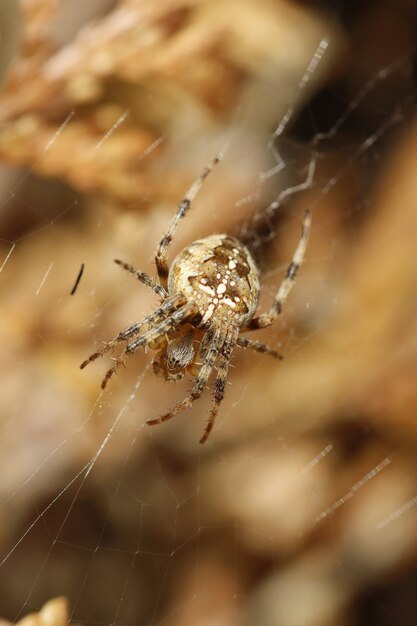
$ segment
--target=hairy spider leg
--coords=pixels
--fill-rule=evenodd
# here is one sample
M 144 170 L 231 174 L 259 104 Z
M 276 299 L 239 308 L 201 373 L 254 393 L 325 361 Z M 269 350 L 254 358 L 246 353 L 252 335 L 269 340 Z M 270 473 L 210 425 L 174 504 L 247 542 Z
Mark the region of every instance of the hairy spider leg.
M 184 322 L 186 319 L 194 317 L 198 311 L 198 307 L 194 302 L 184 304 L 181 308 L 177 309 L 168 317 L 155 327 L 149 330 L 139 338 L 130 343 L 126 347 L 116 359 L 112 367 L 106 373 L 101 385 L 102 389 L 104 389 L 108 381 L 118 368 L 123 362 L 125 356 L 129 356 L 141 347 L 148 345 L 157 339 L 170 331 L 176 326 Z
M 158 320 L 165 315 L 169 314 L 177 308 L 175 307 L 182 306 L 185 302 L 185 297 L 181 294 L 176 294 L 166 300 L 165 300 L 157 310 L 147 316 L 142 320 L 130 326 L 118 334 L 118 335 L 108 342 L 99 350 L 90 355 L 80 366 L 81 369 L 85 368 L 88 364 L 109 351 L 118 343 L 122 342 L 131 338 L 138 334 L 144 326 L 151 324 Z
M 137 270 L 131 265 L 122 261 L 118 259 L 115 259 L 114 262 L 133 275 L 141 282 L 152 289 L 159 297 L 164 298 L 168 297 L 168 293 L 164 287 L 155 281 L 152 277 L 145 273 Z
M 168 275 L 169 274 L 167 253 L 180 220 L 186 215 L 193 201 L 200 190 L 204 180 L 209 174 L 217 163 L 222 159 L 219 154 L 206 166 L 191 186 L 179 204 L 177 211 L 166 233 L 160 242 L 155 257 L 155 261 L 158 275 L 161 285 L 166 288 Z
M 257 352 L 269 355 L 281 361 L 284 358 L 278 352 L 266 345 L 258 341 L 249 339 L 245 337 L 239 337 L 237 340 L 237 345 L 244 348 L 249 348 Z
M 237 327 L 231 326 L 227 330 L 226 338 L 220 350 L 220 360 L 217 375 L 215 381 L 214 401 L 206 428 L 200 442 L 202 444 L 206 441 L 212 429 L 219 410 L 220 405 L 224 398 L 230 358 L 236 343 L 239 331 Z
M 303 260 L 309 236 L 311 224 L 311 211 L 305 211 L 300 238 L 294 253 L 292 260 L 288 266 L 285 277 L 280 286 L 271 309 L 268 312 L 250 320 L 245 329 L 257 329 L 266 327 L 274 323 L 280 313 L 281 313 L 283 304 L 286 300 L 292 288 L 299 268 Z
M 220 350 L 225 339 L 225 334 L 220 325 L 208 330 L 201 344 L 199 356 L 204 353 L 204 360 L 192 389 L 189 394 L 166 414 L 158 418 L 146 421 L 147 425 L 156 425 L 166 421 L 172 418 L 179 413 L 188 408 L 200 397 L 208 380 Z

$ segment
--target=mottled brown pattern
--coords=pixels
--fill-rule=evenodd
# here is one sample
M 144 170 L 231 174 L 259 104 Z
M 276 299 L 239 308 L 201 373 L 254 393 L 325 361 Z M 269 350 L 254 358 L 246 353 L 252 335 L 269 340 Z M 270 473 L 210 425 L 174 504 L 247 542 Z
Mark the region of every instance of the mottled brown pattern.
M 198 368 L 192 391 L 167 413 L 156 419 L 148 420 L 148 424 L 155 425 L 166 421 L 192 405 L 201 395 L 218 360 L 218 372 L 215 384 L 214 401 L 201 443 L 206 441 L 212 428 L 225 392 L 229 362 L 236 344 L 281 359 L 274 350 L 259 342 L 240 338 L 240 331 L 269 325 L 275 320 L 293 285 L 297 270 L 303 259 L 311 221 L 310 212 L 305 213 L 301 235 L 292 259 L 269 312 L 254 319 L 260 296 L 259 271 L 249 251 L 241 241 L 225 234 L 215 234 L 194 242 L 177 255 L 169 269 L 167 253 L 179 223 L 184 218 L 203 181 L 221 157 L 215 157 L 196 179 L 178 206 L 177 211 L 156 251 L 155 260 L 159 283 L 148 275 L 121 261 L 116 262 L 157 294 L 162 300 L 160 307 L 151 315 L 127 328 L 82 363 L 81 369 L 121 342 L 126 341 L 126 345 L 107 372 L 102 382 L 102 389 L 127 357 L 143 347 L 159 350 L 153 362 L 154 372 L 169 381 L 178 381 L 198 363 Z M 197 350 L 198 338 L 201 333 L 203 337 Z
M 222 320 L 234 324 L 238 327 L 245 325 L 255 312 L 259 299 L 259 282 L 258 271 L 249 251 L 238 240 L 225 235 L 213 235 L 204 239 L 196 241 L 179 254 L 172 264 L 169 281 L 169 293 L 181 292 L 197 303 L 202 319 L 200 327 L 204 328 L 215 320 Z

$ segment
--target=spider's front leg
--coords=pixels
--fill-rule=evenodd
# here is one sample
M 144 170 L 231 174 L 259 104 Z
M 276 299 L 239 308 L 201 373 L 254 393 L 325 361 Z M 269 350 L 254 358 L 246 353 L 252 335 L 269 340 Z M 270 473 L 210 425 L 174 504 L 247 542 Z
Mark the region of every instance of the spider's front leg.
M 236 344 L 239 330 L 231 325 L 227 330 L 226 338 L 220 352 L 220 360 L 218 372 L 215 382 L 214 402 L 206 428 L 200 442 L 202 444 L 206 441 L 212 429 L 219 410 L 220 405 L 224 398 L 229 364 L 231 355 Z
M 200 356 L 205 353 L 204 361 L 201 367 L 195 383 L 191 391 L 184 400 L 180 402 L 166 414 L 158 418 L 146 421 L 147 425 L 157 425 L 170 419 L 182 411 L 190 407 L 201 395 L 208 380 L 217 357 L 225 339 L 225 334 L 220 326 L 212 330 L 208 330 L 202 343 L 200 349 Z
M 176 214 L 171 223 L 166 233 L 160 242 L 156 253 L 155 260 L 158 275 L 161 285 L 166 289 L 169 270 L 167 253 L 180 220 L 186 215 L 193 201 L 200 190 L 204 180 L 209 174 L 217 163 L 222 159 L 219 154 L 206 166 L 191 186 L 178 207 Z
M 192 302 L 184 304 L 181 308 L 177 309 L 168 317 L 158 325 L 150 329 L 140 337 L 127 345 L 127 346 L 115 360 L 114 364 L 107 372 L 102 382 L 102 389 L 104 389 L 108 381 L 116 371 L 120 365 L 124 363 L 124 358 L 132 354 L 140 348 L 151 344 L 164 335 L 172 330 L 176 326 L 181 324 L 186 320 L 195 316 L 198 311 L 196 304 Z
M 84 368 L 90 363 L 114 348 L 119 343 L 125 341 L 140 333 L 144 326 L 153 324 L 166 315 L 185 303 L 185 297 L 181 294 L 176 294 L 175 296 L 166 299 L 157 310 L 140 321 L 128 327 L 111 340 L 105 343 L 103 347 L 89 356 L 80 366 L 81 370 Z

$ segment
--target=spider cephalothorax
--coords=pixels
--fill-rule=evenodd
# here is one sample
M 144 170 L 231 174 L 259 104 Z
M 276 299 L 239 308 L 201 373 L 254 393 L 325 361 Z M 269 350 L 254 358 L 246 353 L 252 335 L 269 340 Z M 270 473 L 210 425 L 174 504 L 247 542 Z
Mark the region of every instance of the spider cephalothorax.
M 195 333 L 193 329 L 186 329 L 182 328 L 173 336 L 171 335 L 165 339 L 164 347 L 159 350 L 153 360 L 153 371 L 168 381 L 177 381 L 182 379 L 187 371 L 190 371 L 194 362 L 196 353 L 195 338 Z
M 239 240 L 225 234 L 215 234 L 194 242 L 178 254 L 168 270 L 167 251 L 179 222 L 186 214 L 207 175 L 220 158 L 216 157 L 196 180 L 180 204 L 170 227 L 158 246 L 155 258 L 159 282 L 120 260 L 115 261 L 152 289 L 163 300 L 156 311 L 123 331 L 82 363 L 81 369 L 122 341 L 128 343 L 107 373 L 102 383 L 103 388 L 124 359 L 141 347 L 148 346 L 158 350 L 153 362 L 153 371 L 170 381 L 180 380 L 187 371 L 196 375 L 192 391 L 168 413 L 147 423 L 153 425 L 167 420 L 188 407 L 200 397 L 217 360 L 218 365 L 215 383 L 214 400 L 206 430 L 200 442 L 204 442 L 208 437 L 224 396 L 230 357 L 235 346 L 252 349 L 282 359 L 276 351 L 259 342 L 240 336 L 240 332 L 269 326 L 276 320 L 289 293 L 304 255 L 311 222 L 310 211 L 305 213 L 300 240 L 269 312 L 254 318 L 260 296 L 259 272 L 249 251 Z

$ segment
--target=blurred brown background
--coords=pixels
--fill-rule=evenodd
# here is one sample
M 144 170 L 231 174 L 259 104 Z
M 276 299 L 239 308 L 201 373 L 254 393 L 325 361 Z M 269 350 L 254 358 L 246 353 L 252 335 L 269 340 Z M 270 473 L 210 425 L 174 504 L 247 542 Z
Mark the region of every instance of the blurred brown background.
M 83 624 L 241 626 L 404 626 L 417 624 L 417 154 L 416 85 L 417 7 L 411 0 L 348 1 L 226 0 L 3 0 L 0 10 L 0 160 L 0 339 L 0 499 L 0 613 L 5 621 L 61 626 L 69 620 Z M 177 234 L 172 253 L 199 236 L 223 231 L 249 235 L 263 269 L 263 305 L 270 303 L 297 241 L 303 209 L 313 209 L 313 227 L 307 257 L 279 323 L 257 335 L 285 355 L 282 364 L 236 349 L 223 413 L 206 445 L 199 445 L 211 399 L 209 391 L 192 409 L 160 427 L 148 428 L 145 421 L 162 413 L 185 393 L 190 381 L 170 386 L 154 376 L 149 366 L 153 354 L 136 354 L 103 394 L 99 385 L 110 357 L 80 372 L 79 364 L 95 347 L 156 307 L 153 295 L 112 263 L 119 257 L 152 274 L 154 250 L 186 188 L 219 149 L 226 152 Z M 69 295 L 82 263 L 86 268 L 74 296 Z

